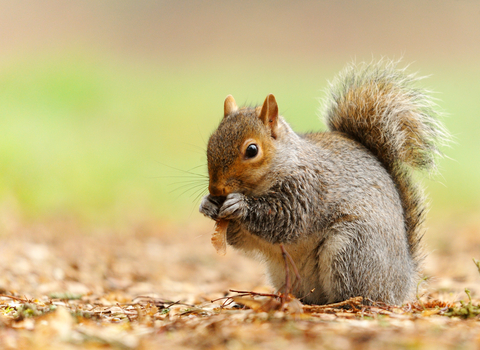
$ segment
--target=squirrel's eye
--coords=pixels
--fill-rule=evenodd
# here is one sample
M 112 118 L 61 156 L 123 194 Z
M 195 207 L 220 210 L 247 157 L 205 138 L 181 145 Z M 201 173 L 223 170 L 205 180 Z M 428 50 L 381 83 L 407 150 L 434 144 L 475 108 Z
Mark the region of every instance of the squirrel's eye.
M 250 144 L 246 149 L 245 154 L 246 159 L 253 158 L 258 154 L 258 146 L 255 144 Z

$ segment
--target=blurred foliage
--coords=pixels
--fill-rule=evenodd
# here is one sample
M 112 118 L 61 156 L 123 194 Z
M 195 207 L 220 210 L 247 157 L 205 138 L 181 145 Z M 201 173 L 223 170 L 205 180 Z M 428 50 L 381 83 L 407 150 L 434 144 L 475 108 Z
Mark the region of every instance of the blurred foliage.
M 30 217 L 65 215 L 96 221 L 158 217 L 166 219 L 180 219 L 196 211 L 199 196 L 206 191 L 206 163 L 204 152 L 208 137 L 222 116 L 223 97 L 232 93 L 239 104 L 258 104 L 269 92 L 276 95 L 282 113 L 298 132 L 324 129 L 316 114 L 328 80 L 347 62 L 302 62 L 285 60 L 229 60 L 210 62 L 205 60 L 159 61 L 138 60 L 74 51 L 10 59 L 0 65 L 0 201 L 16 204 L 20 212 Z M 456 142 L 444 151 L 448 157 L 441 161 L 440 176 L 425 180 L 435 210 L 446 209 L 472 211 L 480 208 L 480 184 L 476 177 L 480 174 L 478 99 L 480 92 L 480 69 L 475 66 L 456 67 L 442 64 L 423 66 L 416 64 L 410 68 L 433 76 L 423 82 L 426 86 L 441 93 L 435 95 L 441 108 L 449 115 L 445 121 Z

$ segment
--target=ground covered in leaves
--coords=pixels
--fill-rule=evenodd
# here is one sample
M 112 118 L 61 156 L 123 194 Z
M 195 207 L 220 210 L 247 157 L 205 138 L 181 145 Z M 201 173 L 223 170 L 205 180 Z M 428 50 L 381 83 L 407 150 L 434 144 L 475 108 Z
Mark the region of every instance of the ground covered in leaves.
M 366 306 L 360 298 L 325 306 L 303 306 L 301 301 L 284 296 L 277 299 L 264 279 L 261 265 L 241 256 L 229 248 L 225 257 L 217 256 L 210 244 L 212 225 L 203 221 L 183 227 L 162 224 L 127 225 L 121 228 L 82 228 L 73 222 L 63 221 L 27 225 L 3 216 L 0 220 L 0 349 L 62 349 L 95 348 L 136 349 L 221 349 L 287 349 L 294 345 L 296 349 L 324 348 L 331 349 L 360 348 L 411 348 L 440 349 L 449 348 L 478 349 L 480 345 L 480 273 L 472 258 L 480 258 L 480 225 L 474 222 L 461 228 L 444 225 L 431 229 L 426 238 L 435 248 L 425 261 L 425 275 L 432 276 L 420 286 L 418 299 L 401 306 L 378 304 Z

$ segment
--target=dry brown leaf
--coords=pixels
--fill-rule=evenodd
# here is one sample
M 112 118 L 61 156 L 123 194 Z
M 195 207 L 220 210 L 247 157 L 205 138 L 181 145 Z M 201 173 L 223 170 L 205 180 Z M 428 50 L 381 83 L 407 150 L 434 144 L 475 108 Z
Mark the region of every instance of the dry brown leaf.
M 472 282 L 472 303 L 468 300 L 462 304 L 464 281 L 458 294 L 443 291 L 437 282 L 431 281 L 429 296 L 418 302 L 395 306 L 379 303 L 364 305 L 360 298 L 323 306 L 304 306 L 290 295 L 268 293 L 257 264 L 236 254 L 230 254 L 219 261 L 205 240 L 185 239 L 197 237 L 193 230 L 182 232 L 172 230 L 162 236 L 157 227 L 151 232 L 140 235 L 133 231 L 120 236 L 114 232 L 92 235 L 65 233 L 67 229 L 62 226 L 56 234 L 55 228 L 37 230 L 30 228 L 22 234 L 2 236 L 0 268 L 0 340 L 0 349 L 16 348 L 38 350 L 50 349 L 115 347 L 125 349 L 245 348 L 286 349 L 294 347 L 309 348 L 316 343 L 320 349 L 338 343 L 338 347 L 349 348 L 348 344 L 363 344 L 369 348 L 400 348 L 414 344 L 421 348 L 445 349 L 442 343 L 455 344 L 460 339 L 471 339 L 464 342 L 468 348 L 475 348 L 480 328 L 479 318 L 475 315 L 464 321 L 459 311 L 475 310 L 480 302 L 480 279 L 475 267 Z M 213 298 L 231 300 L 229 290 L 244 297 L 235 296 L 235 302 L 252 308 L 247 310 L 210 303 Z M 34 242 L 50 253 L 39 259 L 25 253 L 25 241 Z M 65 271 L 64 277 L 56 273 L 56 268 Z M 84 287 L 72 289 L 72 281 Z M 438 270 L 439 282 L 443 279 L 442 270 Z M 230 289 L 240 285 L 246 290 Z M 204 232 L 210 233 L 210 227 L 205 225 Z M 449 305 L 455 308 L 455 312 L 447 310 Z M 263 293 L 247 292 L 261 289 Z M 73 293 L 80 294 L 77 298 L 72 298 Z M 443 337 L 438 337 L 439 326 Z
M 213 246 L 216 250 L 219 255 L 225 255 L 226 253 L 226 248 L 227 244 L 226 239 L 226 234 L 229 222 L 230 221 L 221 219 L 216 222 L 215 226 L 215 230 L 211 238 L 211 242 Z
M 245 306 L 255 311 L 261 311 L 262 305 L 263 304 L 262 301 L 256 300 L 252 298 L 238 297 L 232 297 L 233 301 L 240 305 Z
M 432 309 L 428 310 L 422 311 L 421 315 L 425 317 L 433 315 L 438 314 L 441 312 L 441 309 Z
M 269 298 L 261 300 L 257 300 L 252 298 L 240 297 L 231 297 L 237 304 L 245 306 L 257 312 L 267 312 L 279 310 L 281 306 L 281 302 L 273 298 Z
M 436 308 L 445 308 L 452 307 L 453 305 L 453 303 L 443 301 L 434 299 L 432 299 L 425 302 L 424 302 L 422 306 L 427 309 Z
M 294 298 L 290 299 L 286 304 L 285 310 L 292 314 L 302 314 L 304 310 L 303 309 L 303 304 L 298 299 Z

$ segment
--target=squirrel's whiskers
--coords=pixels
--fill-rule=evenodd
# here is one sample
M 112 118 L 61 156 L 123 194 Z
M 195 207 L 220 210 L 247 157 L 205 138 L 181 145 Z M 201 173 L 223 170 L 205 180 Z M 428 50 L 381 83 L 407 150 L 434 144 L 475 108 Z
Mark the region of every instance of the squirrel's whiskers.
M 208 175 L 197 173 L 193 171 L 204 166 L 205 165 L 199 165 L 190 169 L 186 170 L 171 166 L 170 165 L 162 164 L 176 172 L 180 173 L 182 175 L 172 175 L 160 176 L 164 178 L 172 179 L 172 181 L 167 184 L 172 187 L 169 193 L 178 193 L 178 198 L 186 194 L 192 197 L 192 202 L 196 202 L 203 194 L 207 193 L 208 184 L 209 180 Z

